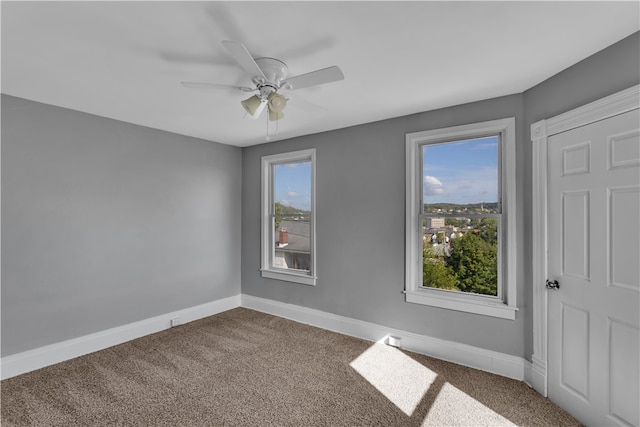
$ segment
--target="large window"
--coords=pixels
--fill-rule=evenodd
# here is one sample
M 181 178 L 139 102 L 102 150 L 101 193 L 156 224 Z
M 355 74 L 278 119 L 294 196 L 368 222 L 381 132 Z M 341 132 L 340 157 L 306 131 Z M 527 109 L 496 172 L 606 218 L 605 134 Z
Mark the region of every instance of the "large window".
M 262 276 L 282 280 L 310 285 L 315 285 L 315 221 L 314 217 L 315 207 L 314 186 L 315 150 L 305 150 L 262 157 L 262 263 L 261 268 Z
M 451 309 L 511 319 L 515 318 L 515 193 L 514 189 L 515 171 L 515 119 L 506 119 L 430 131 L 407 134 L 407 282 L 405 286 L 407 301 Z

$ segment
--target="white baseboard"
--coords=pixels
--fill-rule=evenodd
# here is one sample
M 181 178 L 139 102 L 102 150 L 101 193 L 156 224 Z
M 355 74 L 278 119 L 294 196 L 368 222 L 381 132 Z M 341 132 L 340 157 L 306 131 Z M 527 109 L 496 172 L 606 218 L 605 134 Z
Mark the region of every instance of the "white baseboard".
M 241 306 L 347 335 L 377 342 L 391 336 L 401 338 L 402 348 L 422 354 L 518 380 L 525 380 L 539 392 L 544 391 L 544 371 L 522 358 L 454 342 L 417 334 L 364 321 L 304 307 L 244 294 L 239 294 L 234 296 L 178 311 L 173 312 L 81 337 L 8 356 L 1 358 L 1 378 L 5 379 L 103 349 L 170 328 L 172 319 L 179 318 L 180 323 L 186 323 L 206 317 Z
M 546 362 L 538 360 L 534 355 L 533 362 L 526 361 L 525 370 L 525 382 L 543 396 L 547 396 L 546 384 L 545 382 Z
M 84 355 L 170 328 L 172 319 L 179 319 L 180 324 L 190 322 L 238 307 L 241 303 L 241 296 L 239 294 L 234 296 L 218 300 L 125 325 L 103 331 L 4 357 L 1 360 L 1 378 L 5 379 Z
M 248 308 L 351 336 L 378 342 L 387 336 L 402 337 L 402 348 L 422 354 L 518 380 L 525 380 L 525 359 L 518 357 L 454 342 L 412 333 L 330 313 L 244 294 L 241 294 L 241 306 Z

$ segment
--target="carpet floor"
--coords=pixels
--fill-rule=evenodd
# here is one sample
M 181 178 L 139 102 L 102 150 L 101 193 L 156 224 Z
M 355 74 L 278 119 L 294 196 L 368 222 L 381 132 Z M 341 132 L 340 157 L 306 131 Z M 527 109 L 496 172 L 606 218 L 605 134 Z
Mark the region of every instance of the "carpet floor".
M 1 426 L 438 426 L 576 426 L 581 425 L 563 410 L 521 382 L 376 343 L 339 334 L 244 308 L 232 310 L 6 380 L 1 381 Z

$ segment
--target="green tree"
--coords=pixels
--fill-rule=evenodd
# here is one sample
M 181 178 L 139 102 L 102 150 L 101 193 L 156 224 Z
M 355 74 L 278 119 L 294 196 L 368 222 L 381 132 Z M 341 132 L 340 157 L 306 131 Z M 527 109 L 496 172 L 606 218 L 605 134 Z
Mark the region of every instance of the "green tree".
M 281 220 L 280 216 L 283 212 L 283 206 L 278 202 L 276 202 L 274 206 L 274 214 L 275 216 L 274 220 L 275 224 L 275 230 L 278 230 L 280 226 Z
M 490 220 L 485 230 L 480 229 L 478 234 L 470 232 L 461 237 L 452 240 L 450 248 L 450 256 L 446 258 L 446 262 L 456 279 L 458 288 L 462 291 L 490 295 L 497 295 L 497 240 L 491 230 L 492 225 Z M 494 242 L 488 242 L 483 237 L 489 239 L 493 235 Z
M 483 218 L 479 223 L 477 227 L 478 231 L 479 231 L 478 235 L 486 242 L 491 245 L 497 245 L 497 219 L 493 218 Z
M 451 272 L 444 261 L 437 259 L 433 252 L 431 246 L 427 244 L 423 246 L 423 286 L 458 291 L 459 289 L 456 285 L 457 279 Z

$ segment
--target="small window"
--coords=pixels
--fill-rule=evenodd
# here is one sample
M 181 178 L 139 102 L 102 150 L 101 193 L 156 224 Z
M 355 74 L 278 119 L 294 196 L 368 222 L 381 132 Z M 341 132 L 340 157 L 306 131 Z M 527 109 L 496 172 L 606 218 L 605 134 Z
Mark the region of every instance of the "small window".
M 407 281 L 406 285 L 407 301 L 411 302 L 511 319 L 515 318 L 515 207 L 514 184 L 515 175 L 514 138 L 515 119 L 506 119 L 445 129 L 407 134 Z
M 295 152 L 262 157 L 262 177 L 263 181 L 262 192 L 262 276 L 287 281 L 311 285 L 315 285 L 315 196 L 314 192 L 315 150 L 305 150 Z

